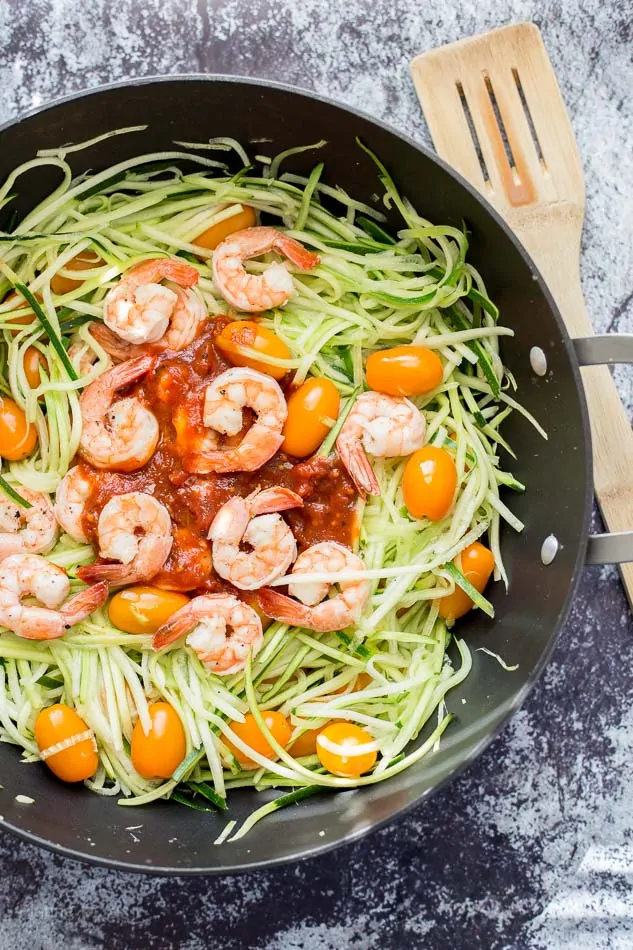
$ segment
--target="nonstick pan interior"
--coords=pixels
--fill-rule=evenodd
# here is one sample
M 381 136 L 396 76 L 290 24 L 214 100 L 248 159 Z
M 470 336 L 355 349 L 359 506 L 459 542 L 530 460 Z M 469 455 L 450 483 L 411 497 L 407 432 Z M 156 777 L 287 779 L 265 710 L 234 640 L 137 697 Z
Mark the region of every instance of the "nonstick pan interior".
M 567 609 L 584 555 L 591 484 L 587 423 L 577 367 L 566 333 L 539 276 L 504 224 L 461 179 L 428 152 L 385 127 L 330 102 L 293 90 L 244 80 L 193 77 L 115 86 L 63 101 L 0 131 L 0 177 L 41 149 L 89 139 L 116 128 L 147 123 L 147 130 L 109 139 L 71 156 L 74 173 L 96 170 L 141 153 L 173 149 L 173 140 L 204 142 L 215 135 L 233 136 L 253 150 L 273 155 L 287 148 L 326 139 L 318 158 L 325 161 L 325 180 L 368 202 L 381 190 L 374 166 L 356 145 L 357 135 L 380 156 L 402 191 L 430 221 L 461 226 L 464 221 L 470 233 L 470 260 L 480 270 L 505 323 L 515 328 L 516 338 L 504 341 L 503 359 L 517 380 L 520 400 L 549 432 L 545 442 L 517 412 L 506 422 L 504 432 L 519 458 L 507 466 L 528 488 L 524 496 L 511 495 L 512 508 L 527 526 L 521 537 L 507 530 L 502 542 L 511 584 L 507 597 L 499 583 L 492 590 L 496 620 L 475 613 L 459 625 L 473 652 L 474 668 L 465 682 L 449 694 L 447 704 L 456 717 L 445 734 L 440 751 L 395 779 L 360 790 L 318 795 L 262 821 L 243 841 L 213 845 L 226 819 L 164 802 L 132 809 L 55 780 L 42 765 L 21 765 L 16 748 L 1 746 L 0 810 L 6 827 L 43 845 L 93 861 L 158 872 L 221 872 L 292 860 L 333 846 L 387 820 L 416 802 L 474 758 L 524 698 L 548 656 Z M 56 172 L 32 173 L 20 181 L 18 207 L 23 213 L 55 186 Z M 275 793 L 232 792 L 229 817 L 240 820 Z M 539 557 L 544 538 L 553 532 L 562 544 L 558 556 L 548 568 Z M 535 344 L 546 352 L 549 370 L 546 378 L 533 375 L 528 353 Z M 289 160 L 286 169 L 305 173 L 318 160 L 310 153 Z M 478 646 L 496 652 L 519 669 L 508 673 Z M 16 802 L 16 794 L 33 798 L 32 805 Z

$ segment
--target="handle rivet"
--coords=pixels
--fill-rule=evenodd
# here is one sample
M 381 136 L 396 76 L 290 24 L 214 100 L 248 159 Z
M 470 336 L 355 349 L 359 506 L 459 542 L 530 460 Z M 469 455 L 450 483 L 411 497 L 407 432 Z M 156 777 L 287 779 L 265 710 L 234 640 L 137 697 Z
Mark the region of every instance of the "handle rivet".
M 547 566 L 551 564 L 555 558 L 559 550 L 560 546 L 558 539 L 551 533 L 544 541 L 541 548 L 541 560 L 543 565 Z
M 542 348 L 535 346 L 531 348 L 529 356 L 531 368 L 535 374 L 542 377 L 546 375 L 547 371 L 547 358 Z

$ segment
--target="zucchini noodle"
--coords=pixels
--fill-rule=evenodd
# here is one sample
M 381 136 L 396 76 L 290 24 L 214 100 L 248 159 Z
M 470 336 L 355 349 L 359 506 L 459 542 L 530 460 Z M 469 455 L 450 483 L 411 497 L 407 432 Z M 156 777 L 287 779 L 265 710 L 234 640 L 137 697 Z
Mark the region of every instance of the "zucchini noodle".
M 295 384 L 320 375 L 335 383 L 347 412 L 363 388 L 366 356 L 379 349 L 413 343 L 433 350 L 442 358 L 443 378 L 436 390 L 410 398 L 426 417 L 426 442 L 450 451 L 459 476 L 455 506 L 441 522 L 412 518 L 403 502 L 403 458 L 375 459 L 374 468 L 381 492 L 361 505 L 358 550 L 367 572 L 305 574 L 296 583 L 369 579 L 372 594 L 356 628 L 321 634 L 274 622 L 265 630 L 262 648 L 241 673 L 223 677 L 210 674 L 190 647 L 177 645 L 155 654 L 149 635 L 124 633 L 112 624 L 104 607 L 57 640 L 34 642 L 4 631 L 0 639 L 0 739 L 20 747 L 25 763 L 39 760 L 33 721 L 41 708 L 60 701 L 75 707 L 96 739 L 100 765 L 86 786 L 129 807 L 165 797 L 201 810 L 230 810 L 232 788 L 293 789 L 257 810 L 240 829 L 230 820 L 215 843 L 241 838 L 261 817 L 320 790 L 358 787 L 387 779 L 432 754 L 450 722 L 450 691 L 470 673 L 472 656 L 464 638 L 454 637 L 439 615 L 439 598 L 461 586 L 492 617 L 492 605 L 470 585 L 453 561 L 466 546 L 487 534 L 495 562 L 495 578 L 507 581 L 500 544 L 502 521 L 518 532 L 523 526 L 500 496 L 501 489 L 523 491 L 524 486 L 500 467 L 499 448 L 512 452 L 498 429 L 513 409 L 529 415 L 506 391 L 514 385 L 502 364 L 498 344 L 513 332 L 502 324 L 481 277 L 466 260 L 468 244 L 464 231 L 427 222 L 398 192 L 386 170 L 373 155 L 384 191 L 384 206 L 364 204 L 325 182 L 322 162 L 306 177 L 286 171 L 294 155 L 323 143 L 256 158 L 259 172 L 240 144 L 222 137 L 205 143 L 175 143 L 172 150 L 142 155 L 93 174 L 74 175 L 72 158 L 113 134 L 134 134 L 143 125 L 44 152 L 15 170 L 0 188 L 0 206 L 10 205 L 24 173 L 53 166 L 61 177 L 56 189 L 18 223 L 0 233 L 0 389 L 21 407 L 38 432 L 37 449 L 26 460 L 3 463 L 0 492 L 16 501 L 22 488 L 53 494 L 77 453 L 81 431 L 80 392 L 109 367 L 109 357 L 90 332 L 90 322 L 102 320 L 104 295 L 132 265 L 157 256 L 183 257 L 199 271 L 198 286 L 210 315 L 229 312 L 212 280 L 209 264 L 213 252 L 194 243 L 199 234 L 249 208 L 321 256 L 319 267 L 293 274 L 295 291 L 285 306 L 262 315 L 262 322 L 288 346 L 289 360 L 256 354 L 258 361 L 288 370 Z M 292 756 L 292 741 L 332 720 L 350 722 L 367 729 L 379 754 L 374 769 L 356 779 L 326 772 L 316 755 Z M 186 757 L 169 780 L 142 779 L 131 762 L 130 741 L 136 720 L 149 730 L 149 704 L 160 699 L 174 706 L 186 734 Z M 75 570 L 94 558 L 92 547 L 62 535 L 47 559 L 69 571 L 72 593 L 82 589 Z M 250 748 L 232 727 L 250 712 L 276 755 L 273 761 Z M 292 724 L 291 744 L 280 746 L 263 719 L 268 710 L 279 710 Z M 24 368 L 25 353 L 33 347 L 43 358 L 40 383 L 32 388 Z M 72 260 L 91 251 L 96 261 L 78 276 Z M 402 215 L 401 230 L 389 234 L 385 209 Z M 269 264 L 262 259 L 248 262 L 248 272 L 260 275 Z M 248 755 L 256 767 L 241 766 L 232 750 Z M 229 168 L 234 159 L 244 165 L 236 174 Z

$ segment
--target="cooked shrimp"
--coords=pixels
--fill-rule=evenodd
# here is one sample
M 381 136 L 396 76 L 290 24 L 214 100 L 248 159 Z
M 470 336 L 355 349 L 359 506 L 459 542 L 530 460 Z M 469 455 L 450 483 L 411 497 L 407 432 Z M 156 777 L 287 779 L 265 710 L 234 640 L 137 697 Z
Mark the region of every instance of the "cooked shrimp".
M 25 553 L 34 554 L 47 553 L 54 547 L 58 534 L 58 527 L 49 495 L 20 487 L 19 492 L 23 499 L 31 504 L 31 508 L 26 508 L 5 497 L 0 497 L 0 560 L 12 554 Z
M 88 539 L 83 527 L 82 520 L 85 506 L 91 490 L 91 485 L 82 466 L 76 465 L 68 471 L 57 488 L 54 512 L 58 523 L 73 540 L 87 543 Z
M 119 585 L 149 580 L 160 571 L 168 557 L 173 543 L 171 519 L 167 509 L 149 494 L 142 492 L 132 492 L 112 497 L 103 508 L 99 517 L 97 529 L 100 557 L 120 562 L 116 564 L 92 564 L 81 568 L 76 572 L 85 581 L 107 580 L 111 583 Z
M 255 471 L 273 456 L 283 442 L 282 432 L 287 416 L 287 407 L 284 395 L 277 382 L 270 376 L 248 368 L 232 368 L 221 374 L 206 388 L 203 415 L 203 423 L 209 430 L 235 437 L 243 427 L 243 407 L 249 407 L 258 416 L 238 446 L 231 447 L 217 448 L 202 448 L 185 459 L 185 467 L 187 471 L 198 473 L 244 471 Z
M 293 279 L 285 265 L 278 263 L 270 264 L 262 275 L 253 275 L 246 272 L 243 264 L 247 259 L 258 257 L 273 250 L 285 257 L 301 270 L 311 270 L 319 264 L 320 258 L 291 237 L 271 227 L 253 227 L 236 232 L 219 244 L 213 253 L 212 270 L 214 281 L 220 293 L 229 304 L 239 310 L 251 312 L 259 312 L 282 306 L 287 302 L 293 292 Z
M 74 334 L 71 340 L 71 344 L 68 350 L 68 356 L 72 364 L 79 376 L 84 376 L 88 374 L 99 360 L 98 355 L 79 334 Z M 89 333 L 92 336 L 99 342 L 94 331 L 97 327 L 103 327 L 103 325 L 95 322 L 90 324 Z M 103 369 L 107 369 L 111 364 L 111 360 L 105 358 L 101 361 L 106 363 Z
M 366 453 L 379 457 L 393 457 L 411 454 L 423 445 L 426 425 L 423 414 L 406 398 L 386 395 L 375 392 L 363 392 L 356 400 L 339 434 L 336 444 L 338 453 L 361 495 L 380 495 L 380 488 Z
M 161 649 L 188 633 L 186 643 L 194 649 L 204 666 L 217 675 L 230 675 L 241 671 L 245 666 L 250 650 L 254 658 L 263 644 L 263 636 L 261 620 L 254 609 L 231 595 L 216 594 L 196 597 L 173 614 L 168 621 L 159 628 L 153 639 L 153 646 L 156 651 Z
M 171 319 L 176 319 L 177 308 L 191 306 L 189 298 L 180 299 L 178 292 L 162 285 L 158 282 L 167 278 L 182 288 L 189 288 L 198 282 L 199 274 L 195 268 L 183 261 L 166 258 L 157 258 L 142 262 L 132 267 L 107 294 L 104 301 L 104 323 L 120 337 L 132 344 L 150 343 L 159 340 L 166 332 Z M 196 305 L 201 303 L 196 296 Z
M 328 632 L 341 630 L 357 622 L 370 595 L 370 583 L 366 580 L 340 581 L 340 592 L 331 599 L 324 600 L 330 588 L 330 583 L 288 583 L 289 594 L 299 599 L 301 603 L 269 588 L 259 592 L 260 606 L 266 615 L 282 622 L 320 632 Z M 365 566 L 361 558 L 339 543 L 327 541 L 312 545 L 299 556 L 292 570 L 292 575 L 328 572 L 333 573 L 348 571 L 365 571 Z
M 216 515 L 207 536 L 212 540 L 212 553 L 214 570 L 223 578 L 241 590 L 253 590 L 267 584 L 285 573 L 297 556 L 297 548 L 295 539 L 290 528 L 277 512 L 304 505 L 301 496 L 286 488 L 277 487 L 251 493 L 247 498 L 233 497 L 222 506 Z M 242 543 L 249 545 L 252 550 L 241 550 Z
M 178 289 L 176 292 L 177 298 L 168 328 L 158 340 L 146 343 L 132 343 L 123 338 L 103 323 L 91 323 L 91 333 L 111 358 L 119 362 L 127 360 L 146 353 L 159 353 L 167 350 L 180 351 L 189 345 L 198 336 L 201 326 L 208 318 L 208 311 L 203 301 L 193 289 Z
M 85 589 L 64 603 L 70 588 L 68 577 L 65 571 L 38 555 L 18 554 L 5 558 L 0 564 L 0 624 L 21 637 L 38 640 L 53 639 L 63 636 L 68 629 L 82 620 L 104 603 L 108 595 L 108 585 L 104 582 Z M 21 601 L 24 596 L 31 596 L 45 606 L 23 605 Z
M 107 371 L 84 389 L 79 401 L 83 422 L 79 453 L 95 467 L 121 471 L 132 471 L 142 467 L 153 454 L 159 439 L 159 428 L 155 416 L 135 397 L 124 398 L 114 402 L 116 391 L 135 382 L 147 373 L 154 365 L 154 357 L 147 355 L 123 363 Z

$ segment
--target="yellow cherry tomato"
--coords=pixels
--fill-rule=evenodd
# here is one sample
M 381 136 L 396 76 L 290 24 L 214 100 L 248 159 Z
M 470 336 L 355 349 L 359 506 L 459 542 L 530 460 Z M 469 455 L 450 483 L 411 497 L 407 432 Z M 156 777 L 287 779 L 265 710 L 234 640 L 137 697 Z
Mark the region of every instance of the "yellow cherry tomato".
M 316 754 L 316 748 L 317 738 L 322 729 L 311 729 L 299 736 L 291 745 L 288 750 L 290 754 L 297 758 Z
M 34 730 L 35 738 L 40 754 L 44 756 L 45 763 L 57 777 L 66 782 L 79 782 L 93 776 L 98 766 L 98 758 L 93 734 L 86 736 L 90 729 L 74 709 L 64 704 L 56 704 L 41 710 L 36 719 Z M 53 751 L 59 744 L 64 744 L 57 753 Z M 77 737 L 84 735 L 78 742 Z
M 34 450 L 37 440 L 37 433 L 34 425 L 27 422 L 25 411 L 11 399 L 5 396 L 0 396 L 0 456 L 11 461 L 21 460 L 29 456 Z
M 170 778 L 175 770 L 185 757 L 186 751 L 186 737 L 179 715 L 168 702 L 155 702 L 148 707 L 151 721 L 150 731 L 146 735 L 140 720 L 134 726 L 131 743 L 131 757 L 133 765 L 138 774 L 147 779 L 160 778 Z
M 227 237 L 234 232 L 248 228 L 256 225 L 256 217 L 254 209 L 248 206 L 242 206 L 242 210 L 231 216 L 213 225 L 202 233 L 197 237 L 193 239 L 191 243 L 198 246 L 213 250 Z
M 249 713 L 245 717 L 244 723 L 232 721 L 230 725 L 234 733 L 245 743 L 256 752 L 268 759 L 276 759 L 276 754 L 260 729 L 253 715 Z M 288 744 L 292 731 L 289 721 L 280 712 L 270 710 L 263 713 L 264 722 L 278 743 L 285 748 Z M 223 736 L 223 741 L 242 765 L 249 767 L 260 767 L 243 752 L 232 744 L 227 738 Z
M 375 391 L 396 396 L 405 396 L 425 393 L 435 388 L 441 383 L 443 375 L 442 363 L 437 353 L 427 348 L 411 345 L 405 345 L 374 352 L 368 357 L 366 365 L 366 377 L 368 386 Z
M 27 326 L 31 325 L 37 321 L 35 314 L 30 314 L 19 317 L 11 318 L 11 324 L 17 324 L 21 326 Z M 14 338 L 21 331 L 18 329 L 13 329 L 9 331 Z
M 20 326 L 28 326 L 38 321 L 34 313 L 30 313 L 20 317 L 12 317 L 9 321 L 13 324 L 17 324 Z M 15 302 L 16 307 L 28 306 L 23 297 L 15 291 L 12 291 L 4 298 L 3 303 L 7 303 L 10 301 Z M 18 329 L 10 329 L 11 336 L 15 336 L 21 331 Z M 37 292 L 34 296 L 41 302 L 41 295 Z
M 360 746 L 364 746 L 374 742 L 373 738 L 368 732 L 356 725 L 348 722 L 336 722 L 328 725 L 320 732 L 316 742 L 316 749 L 319 760 L 326 769 L 333 774 L 345 777 L 357 777 L 369 771 L 373 766 L 377 757 L 375 749 L 355 754 L 355 749 Z
M 368 672 L 362 672 L 358 674 L 354 687 L 354 692 L 363 690 L 370 687 L 373 683 L 373 678 Z
M 455 565 L 478 592 L 482 593 L 486 586 L 494 569 L 494 557 L 491 551 L 479 542 L 475 542 L 463 550 L 454 560 Z M 462 589 L 456 586 L 454 592 L 444 597 L 439 600 L 439 613 L 442 618 L 451 621 L 459 618 L 466 614 L 473 606 L 473 601 Z
M 120 591 L 112 597 L 108 609 L 110 621 L 119 629 L 132 634 L 153 634 L 176 611 L 189 602 L 189 598 L 183 594 L 145 585 L 136 585 Z
M 426 446 L 412 454 L 405 466 L 402 483 L 404 499 L 407 509 L 414 518 L 425 517 L 434 522 L 442 520 L 449 512 L 453 504 L 457 483 L 457 471 L 452 457 L 446 450 L 433 446 Z
M 313 454 L 319 447 L 337 418 L 340 406 L 340 396 L 334 384 L 326 378 L 310 378 L 291 394 L 287 401 L 288 415 L 283 431 L 284 441 L 281 447 L 286 454 L 303 459 Z
M 71 271 L 80 271 L 92 269 L 100 266 L 106 263 L 94 252 L 86 250 L 74 257 L 66 264 L 64 269 Z M 62 295 L 70 292 L 81 286 L 84 281 L 80 279 L 74 279 L 56 273 L 52 278 L 50 284 L 52 292 L 57 295 Z
M 287 369 L 282 367 L 261 362 L 249 356 L 245 356 L 239 352 L 239 347 L 246 347 L 259 352 L 263 355 L 276 358 L 289 359 L 291 355 L 290 351 L 284 342 L 272 331 L 254 321 L 245 320 L 231 322 L 220 332 L 215 341 L 217 346 L 226 357 L 236 366 L 245 366 L 269 375 L 278 380 L 287 374 Z
M 40 385 L 41 379 L 40 369 L 43 368 L 48 372 L 48 364 L 46 359 L 39 349 L 33 346 L 29 346 L 25 352 L 23 361 L 24 369 L 28 384 L 32 389 L 36 389 Z

